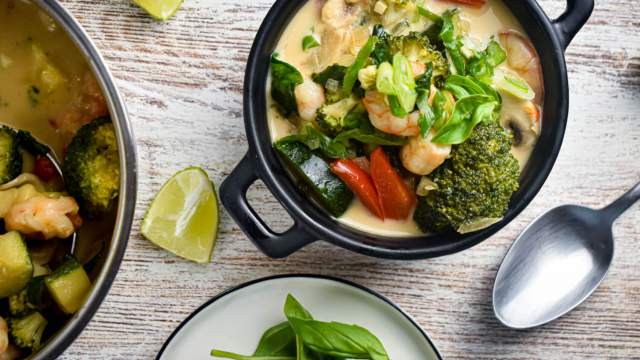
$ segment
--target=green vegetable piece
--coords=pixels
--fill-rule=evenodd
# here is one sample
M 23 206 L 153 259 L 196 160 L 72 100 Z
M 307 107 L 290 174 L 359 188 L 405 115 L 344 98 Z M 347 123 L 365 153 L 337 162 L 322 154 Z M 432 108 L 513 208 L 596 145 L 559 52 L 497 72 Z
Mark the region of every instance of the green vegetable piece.
M 411 66 L 407 58 L 400 53 L 396 53 L 393 58 L 393 65 L 386 62 L 381 64 L 378 69 L 376 84 L 377 90 L 381 93 L 390 96 L 389 100 L 391 108 L 395 116 L 403 116 L 410 112 L 414 109 L 417 97 L 417 94 L 415 90 L 416 86 Z
M 12 129 L 8 127 L 0 125 L 0 185 L 10 181 L 21 174 L 22 168 L 22 156 L 19 150 L 19 140 L 16 132 Z
M 45 282 L 46 286 L 54 301 L 63 312 L 67 314 L 74 314 L 80 309 L 91 287 L 91 283 L 86 273 L 81 264 L 77 262 L 74 258 L 70 258 L 61 266 L 52 273 L 46 277 Z
M 286 138 L 276 142 L 275 147 L 282 156 L 308 188 L 312 196 L 333 216 L 338 217 L 344 213 L 350 204 L 354 194 L 349 189 L 338 177 L 333 174 L 328 164 L 321 158 L 315 154 L 306 146 L 301 142 Z
M 51 151 L 49 147 L 40 142 L 36 139 L 33 136 L 30 132 L 23 130 L 17 130 L 17 139 L 20 146 L 29 152 L 34 155 L 46 155 Z
M 284 322 L 267 330 L 263 335 L 253 355 L 254 356 L 295 356 L 296 352 L 296 345 L 295 334 L 288 322 Z
M 535 92 L 527 82 L 517 74 L 510 72 L 503 71 L 498 73 L 497 73 L 494 79 L 495 86 L 499 89 L 519 99 L 524 100 L 533 100 L 536 96 Z
M 484 81 L 490 81 L 494 73 L 494 68 L 506 60 L 507 56 L 506 53 L 496 41 L 492 39 L 485 50 L 476 54 L 468 63 L 468 73 L 473 76 Z
M 385 146 L 401 146 L 407 143 L 406 138 L 385 133 L 372 128 L 367 129 L 363 128 L 358 128 L 345 131 L 339 134 L 333 141 L 345 143 L 350 140 L 354 140 L 365 144 Z
M 39 276 L 31 279 L 25 288 L 18 293 L 13 295 L 8 298 L 9 310 L 10 314 L 15 317 L 19 317 L 27 315 L 35 310 L 42 310 L 50 305 L 50 303 L 44 281 L 45 276 Z
M 298 114 L 297 105 L 294 91 L 296 86 L 303 83 L 303 78 L 300 72 L 293 66 L 277 58 L 277 54 L 274 53 L 271 57 L 271 95 L 275 102 L 279 105 L 278 107 L 281 113 L 286 117 Z
M 358 73 L 361 69 L 365 67 L 369 58 L 375 47 L 378 40 L 377 36 L 371 36 L 357 54 L 356 59 L 352 65 L 347 69 L 344 78 L 342 88 L 342 93 L 343 97 L 349 97 L 358 78 Z
M 18 293 L 28 284 L 32 277 L 34 267 L 25 241 L 22 235 L 16 231 L 12 231 L 0 236 L 0 299 L 5 298 Z
M 14 344 L 25 349 L 29 349 L 34 352 L 41 348 L 41 339 L 48 322 L 39 312 L 34 312 L 26 316 L 17 318 L 8 318 L 9 333 Z
M 331 79 L 335 80 L 341 83 L 344 79 L 347 67 L 338 64 L 334 64 L 324 69 L 322 72 L 312 74 L 312 80 L 320 85 L 325 86 L 328 80 Z
M 337 142 L 316 129 L 311 123 L 304 126 L 298 134 L 291 135 L 279 140 L 285 142 L 297 141 L 307 146 L 310 150 L 317 151 L 327 158 L 345 158 L 354 156 L 354 152 L 348 146 L 348 144 Z
M 417 7 L 419 15 L 423 16 L 431 21 L 435 23 L 441 23 L 442 21 L 442 17 L 429 10 L 422 6 L 417 5 Z
M 308 35 L 303 38 L 302 43 L 302 49 L 305 51 L 320 46 L 320 44 L 317 38 L 313 35 Z
M 82 212 L 89 217 L 109 211 L 119 194 L 120 184 L 119 156 L 114 128 L 108 116 L 96 119 L 80 128 L 68 147 L 66 156 L 63 166 L 63 172 L 68 192 L 78 201 Z
M 446 53 L 454 68 L 457 74 L 462 75 L 466 75 L 466 62 L 461 50 L 462 46 L 462 42 L 460 37 L 455 35 L 455 30 L 453 22 L 453 17 L 457 12 L 457 10 L 447 10 L 442 16 L 442 22 L 443 20 L 442 28 L 439 35 L 443 44 L 446 49 Z
M 349 114 L 360 102 L 351 96 L 331 104 L 325 104 L 317 110 L 316 122 L 320 130 L 329 135 L 335 135 L 347 127 L 347 117 Z
M 511 139 L 508 133 L 496 122 L 481 123 L 465 142 L 453 147 L 450 158 L 430 175 L 437 188 L 428 192 L 427 196 L 420 198 L 413 218 L 424 232 L 439 232 L 460 229 L 462 225 L 481 218 L 502 218 L 507 210 L 512 194 L 519 188 L 519 164 L 511 153 Z
M 437 132 L 432 141 L 438 144 L 459 144 L 465 141 L 471 134 L 476 125 L 482 122 L 489 122 L 495 119 L 494 115 L 494 111 L 498 105 L 490 96 L 484 95 L 471 95 L 456 102 L 452 115 L 446 124 Z

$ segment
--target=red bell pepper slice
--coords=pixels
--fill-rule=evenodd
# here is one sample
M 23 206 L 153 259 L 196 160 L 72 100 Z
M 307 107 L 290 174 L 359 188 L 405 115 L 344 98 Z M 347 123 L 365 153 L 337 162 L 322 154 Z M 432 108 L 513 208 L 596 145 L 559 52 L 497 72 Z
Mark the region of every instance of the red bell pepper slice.
M 391 164 L 386 154 L 382 148 L 378 146 L 371 155 L 371 176 L 379 197 L 381 207 L 385 218 L 401 220 L 408 218 L 416 202 L 416 197 L 396 171 Z
M 343 180 L 346 184 L 358 197 L 363 204 L 376 216 L 381 219 L 385 219 L 380 204 L 376 189 L 370 176 L 354 161 L 350 159 L 335 160 L 331 165 L 331 169 L 339 178 Z
M 440 0 L 442 1 L 455 3 L 463 5 L 466 5 L 474 7 L 479 8 L 485 5 L 486 4 L 486 0 Z

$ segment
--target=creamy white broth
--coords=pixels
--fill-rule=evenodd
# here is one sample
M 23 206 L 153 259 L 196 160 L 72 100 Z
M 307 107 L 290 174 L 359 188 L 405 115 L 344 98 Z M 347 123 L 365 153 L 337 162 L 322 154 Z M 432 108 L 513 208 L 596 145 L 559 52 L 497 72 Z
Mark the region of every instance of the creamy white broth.
M 280 58 L 294 66 L 307 78 L 313 73 L 321 71 L 327 66 L 336 63 L 347 66 L 353 62 L 359 48 L 344 54 L 329 64 L 320 64 L 312 59 L 313 52 L 305 52 L 302 48 L 302 39 L 309 34 L 321 35 L 326 26 L 321 20 L 321 8 L 324 1 L 310 0 L 302 7 L 287 26 L 275 50 Z M 450 2 L 426 0 L 424 6 L 438 15 L 453 7 L 459 8 L 462 18 L 469 23 L 469 37 L 484 45 L 493 37 L 504 31 L 512 29 L 524 34 L 523 29 L 511 12 L 501 0 L 488 0 L 487 5 L 479 9 L 454 4 Z M 338 220 L 350 226 L 377 235 L 398 237 L 421 234 L 422 232 L 412 218 L 402 221 L 394 220 L 381 220 L 375 216 L 355 197 L 348 210 Z M 297 126 L 279 113 L 272 98 L 268 96 L 267 109 L 270 133 L 274 142 L 283 137 L 293 134 L 297 131 Z M 501 92 L 503 99 L 501 114 L 501 124 L 507 129 L 511 115 L 521 113 L 520 107 L 523 101 Z M 512 147 L 512 153 L 519 163 L 521 170 L 525 166 L 536 143 L 536 138 L 527 138 L 528 142 Z M 270 94 L 270 81 L 267 81 L 267 90 Z M 509 68 L 504 63 L 498 68 Z

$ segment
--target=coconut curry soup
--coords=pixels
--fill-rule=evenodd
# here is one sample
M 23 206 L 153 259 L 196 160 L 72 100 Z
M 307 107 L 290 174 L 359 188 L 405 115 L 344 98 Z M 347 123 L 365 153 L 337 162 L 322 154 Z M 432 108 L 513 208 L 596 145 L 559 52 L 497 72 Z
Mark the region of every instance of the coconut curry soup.
M 103 95 L 85 60 L 59 25 L 33 4 L 23 0 L 5 0 L 0 5 L 0 131 L 0 360 L 26 357 L 36 351 L 81 308 L 92 286 L 92 280 L 101 266 L 101 255 L 111 237 L 115 217 L 113 204 L 119 193 L 119 162 L 115 135 Z M 62 177 L 55 162 L 60 162 Z
M 506 211 L 512 194 L 518 189 L 520 172 L 527 161 L 539 135 L 543 89 L 541 69 L 536 51 L 517 21 L 500 0 L 437 1 L 433 0 L 310 0 L 302 7 L 285 30 L 271 59 L 271 73 L 268 82 L 268 120 L 274 146 L 302 188 L 330 214 L 349 226 L 379 235 L 400 236 L 448 231 L 464 233 L 479 230 L 499 221 Z

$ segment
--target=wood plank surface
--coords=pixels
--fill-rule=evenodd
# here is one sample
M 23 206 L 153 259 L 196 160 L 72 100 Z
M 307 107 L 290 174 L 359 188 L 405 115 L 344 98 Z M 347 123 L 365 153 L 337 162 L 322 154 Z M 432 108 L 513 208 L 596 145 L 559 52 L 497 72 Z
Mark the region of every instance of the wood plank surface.
M 444 357 L 452 359 L 569 359 L 640 358 L 640 205 L 631 209 L 615 224 L 616 252 L 614 263 L 604 283 L 584 305 L 565 317 L 545 327 L 528 331 L 512 331 L 498 324 L 491 310 L 491 288 L 497 267 L 511 242 L 528 222 L 548 208 L 568 202 L 598 207 L 610 202 L 640 179 L 640 8 L 635 0 L 598 0 L 592 18 L 566 51 L 572 100 L 567 132 L 556 166 L 538 196 L 522 214 L 499 233 L 471 250 L 443 258 L 411 262 L 389 261 L 365 257 L 319 242 L 284 260 L 270 260 L 257 251 L 223 210 L 221 217 L 220 235 L 213 263 L 205 266 L 188 263 L 153 246 L 139 235 L 139 223 L 153 195 L 173 172 L 190 165 L 203 166 L 218 185 L 247 151 L 242 114 L 242 93 L 245 64 L 255 33 L 273 0 L 187 0 L 178 15 L 167 23 L 155 23 L 127 0 L 63 0 L 64 5 L 75 15 L 102 52 L 126 100 L 137 140 L 139 165 L 139 194 L 135 222 L 124 261 L 108 297 L 89 326 L 62 357 L 66 359 L 152 359 L 166 338 L 184 318 L 206 300 L 230 286 L 268 275 L 290 273 L 313 273 L 333 275 L 361 283 L 388 296 L 411 314 L 430 334 Z M 251 202 L 277 230 L 286 228 L 290 221 L 263 185 L 251 190 Z M 540 0 L 541 4 L 551 17 L 562 13 L 564 0 Z

